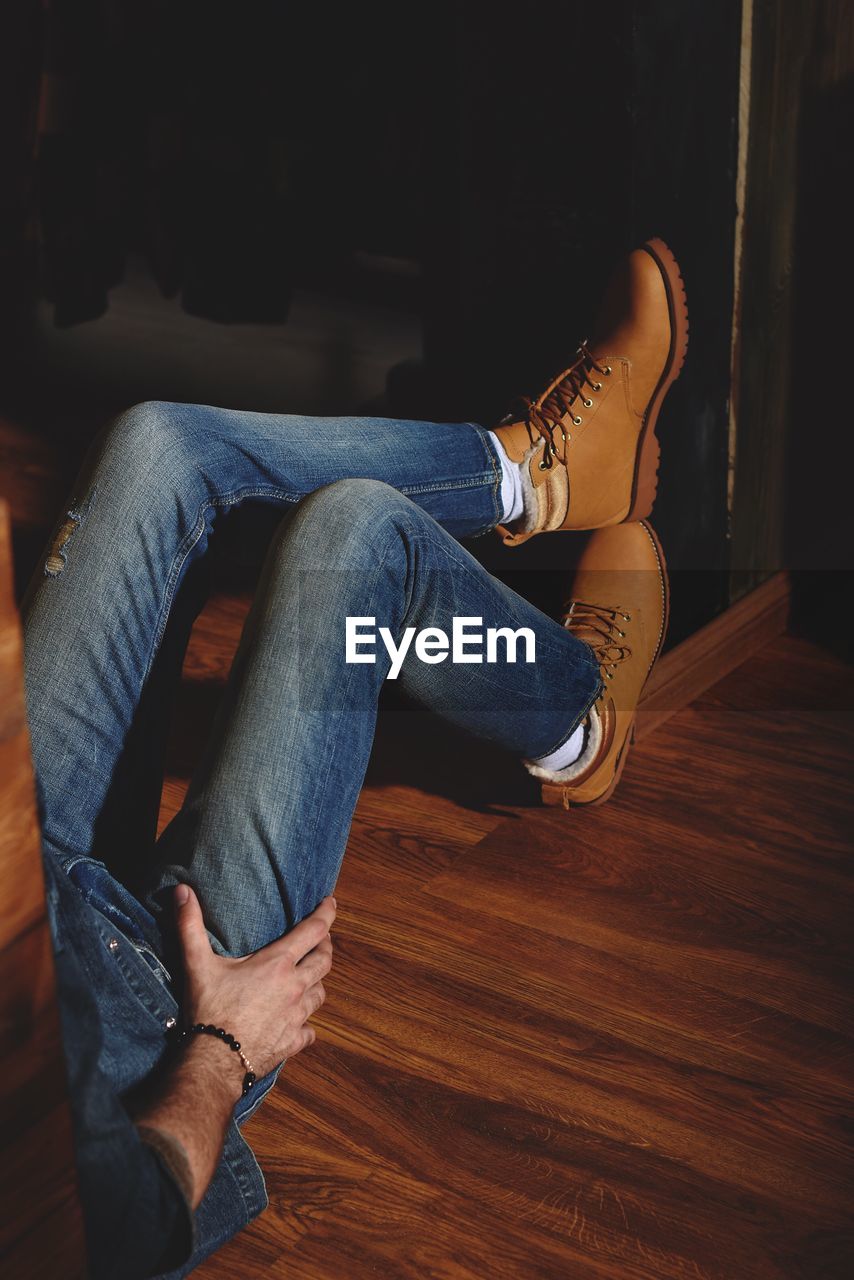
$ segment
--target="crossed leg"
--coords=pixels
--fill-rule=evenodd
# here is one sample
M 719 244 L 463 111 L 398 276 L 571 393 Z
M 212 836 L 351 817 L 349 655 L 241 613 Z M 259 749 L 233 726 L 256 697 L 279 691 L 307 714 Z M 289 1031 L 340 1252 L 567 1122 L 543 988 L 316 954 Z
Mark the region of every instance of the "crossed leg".
M 378 695 L 392 662 L 385 646 L 376 645 L 374 662 L 345 662 L 345 618 L 373 619 L 399 643 L 406 628 L 452 633 L 454 617 L 479 619 L 478 629 L 528 630 L 534 638 L 535 662 L 522 661 L 524 645 L 509 663 L 503 639 L 496 643 L 498 662 L 424 663 L 410 648 L 398 678 L 405 692 L 450 723 L 521 756 L 542 756 L 568 738 L 600 689 L 599 669 L 588 647 L 492 576 L 422 509 L 384 483 L 351 479 L 327 486 L 304 500 L 293 520 L 283 524 L 272 542 L 208 748 L 195 773 L 184 806 L 160 838 L 157 869 L 145 897 L 152 911 L 168 910 L 172 887 L 180 879 L 192 882 L 203 904 L 212 945 L 222 953 L 247 954 L 286 932 L 334 889 L 373 741 Z
M 499 469 L 487 432 L 471 424 L 428 424 L 382 419 L 325 419 L 236 412 L 201 406 L 153 402 L 134 407 L 114 422 L 94 444 L 73 489 L 68 509 L 23 602 L 26 696 L 35 767 L 42 795 L 44 836 L 49 845 L 65 854 L 100 857 L 129 875 L 149 857 L 155 834 L 169 710 L 192 623 L 207 594 L 208 547 L 230 511 L 243 503 L 259 503 L 285 514 L 316 488 L 351 475 L 383 480 L 409 495 L 456 536 L 472 536 L 493 526 L 498 516 Z
M 482 617 L 484 626 L 530 627 L 537 639 L 535 664 L 459 665 L 406 661 L 400 680 L 409 693 L 454 723 L 523 756 L 543 755 L 568 736 L 597 694 L 600 674 L 588 647 L 488 574 L 451 536 L 481 533 L 498 520 L 498 467 L 485 432 L 471 424 L 420 424 L 375 420 L 292 419 L 187 406 L 145 406 L 124 416 L 96 445 L 74 495 L 67 538 L 32 585 L 24 609 L 28 711 L 47 842 L 62 853 L 105 858 L 138 851 L 144 873 L 139 893 L 155 919 L 163 921 L 171 883 L 188 878 L 197 887 L 214 949 L 239 955 L 257 948 L 299 922 L 334 885 L 371 746 L 379 688 L 389 667 L 383 650 L 374 665 L 344 663 L 344 617 L 373 616 L 398 637 L 405 626 L 450 628 L 453 615 Z M 218 515 L 248 497 L 297 511 L 273 538 L 210 743 L 179 815 L 153 845 L 167 711 L 193 618 L 204 598 L 204 552 Z

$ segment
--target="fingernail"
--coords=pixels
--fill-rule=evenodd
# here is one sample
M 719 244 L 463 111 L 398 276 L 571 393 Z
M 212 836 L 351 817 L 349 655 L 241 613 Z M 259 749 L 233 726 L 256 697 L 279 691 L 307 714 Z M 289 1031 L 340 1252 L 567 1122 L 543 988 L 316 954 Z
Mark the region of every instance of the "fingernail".
M 333 906 L 337 909 L 337 902 L 334 896 L 331 897 L 331 898 Z
M 188 901 L 189 895 L 189 887 L 185 884 L 179 884 L 176 889 L 175 896 L 178 905 L 183 905 Z

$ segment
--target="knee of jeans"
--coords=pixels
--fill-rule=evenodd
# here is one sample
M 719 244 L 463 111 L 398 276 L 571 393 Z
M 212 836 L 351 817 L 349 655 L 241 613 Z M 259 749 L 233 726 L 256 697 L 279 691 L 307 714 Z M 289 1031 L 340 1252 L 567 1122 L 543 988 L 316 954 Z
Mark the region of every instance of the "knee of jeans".
M 181 415 L 182 405 L 151 401 L 134 405 L 106 425 L 93 442 L 70 496 L 70 501 L 54 529 L 44 566 L 45 576 L 55 578 L 64 573 L 76 548 L 79 529 L 93 521 L 102 534 L 119 512 L 125 525 L 138 516 L 148 521 L 154 509 L 174 510 L 174 496 L 194 493 L 200 487 L 201 475 L 198 465 L 198 447 L 192 445 Z
M 105 428 L 101 439 L 100 459 L 108 464 L 125 481 L 151 473 L 156 464 L 161 462 L 165 465 L 157 473 L 158 483 L 171 482 L 191 465 L 191 451 L 182 413 L 185 406 L 158 401 L 146 401 L 134 405 L 123 412 Z
M 326 567 L 353 557 L 362 559 L 366 548 L 376 553 L 393 541 L 402 541 L 413 509 L 411 501 L 391 486 L 383 482 L 369 479 L 345 479 L 334 482 L 315 491 L 302 501 L 296 517 L 296 527 L 306 545 L 316 546 L 322 553 Z

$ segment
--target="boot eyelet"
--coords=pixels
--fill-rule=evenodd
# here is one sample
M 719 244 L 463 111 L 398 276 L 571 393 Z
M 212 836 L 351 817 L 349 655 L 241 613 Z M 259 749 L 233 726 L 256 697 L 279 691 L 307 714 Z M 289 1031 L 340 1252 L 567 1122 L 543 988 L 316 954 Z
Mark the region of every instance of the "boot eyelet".
M 611 366 L 606 366 L 603 371 L 606 376 L 610 376 L 612 372 L 612 370 Z
M 624 638 L 626 634 L 626 632 L 622 630 L 618 630 L 618 633 L 619 637 Z
M 594 392 L 599 392 L 602 388 L 602 382 L 597 382 L 591 385 Z
M 538 469 L 542 471 L 549 469 L 551 464 L 545 460 L 541 460 L 538 464 Z
M 587 408 L 591 408 L 593 405 L 593 400 L 588 398 L 583 400 L 583 405 Z
M 583 419 L 579 416 L 575 415 L 572 419 L 574 425 L 578 426 L 582 425 Z
M 622 615 L 625 621 L 631 621 L 631 615 L 624 614 Z

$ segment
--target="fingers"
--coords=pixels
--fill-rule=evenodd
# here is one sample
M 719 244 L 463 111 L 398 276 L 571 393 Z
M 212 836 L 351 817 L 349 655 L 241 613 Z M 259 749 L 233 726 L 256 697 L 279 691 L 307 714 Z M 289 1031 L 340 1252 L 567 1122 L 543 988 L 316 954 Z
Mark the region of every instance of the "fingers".
M 316 1042 L 317 1036 L 315 1029 L 309 1025 L 307 1020 L 318 1010 L 325 1000 L 327 994 L 321 983 L 317 983 L 307 992 L 303 1002 L 304 1016 L 304 1022 L 285 1045 L 282 1051 L 286 1060 L 294 1056 Z
M 316 1041 L 316 1031 L 312 1028 L 306 1026 L 303 1029 L 303 1042 L 299 1047 L 298 1052 L 311 1045 Z
M 329 894 L 316 909 L 285 935 L 271 943 L 263 950 L 272 956 L 279 954 L 288 956 L 297 964 L 327 936 L 335 919 L 336 911 L 335 899 Z
M 197 897 L 191 886 L 184 884 L 176 887 L 175 896 L 177 930 L 185 961 L 188 969 L 201 964 L 213 954 L 204 924 L 202 911 Z
M 331 938 L 328 934 L 319 944 L 296 965 L 296 971 L 303 979 L 308 987 L 326 975 L 330 971 L 332 966 L 333 946 Z
M 322 982 L 317 982 L 306 992 L 305 1003 L 307 1011 L 306 1018 L 309 1018 L 315 1014 L 324 1002 L 326 998 L 326 992 Z

